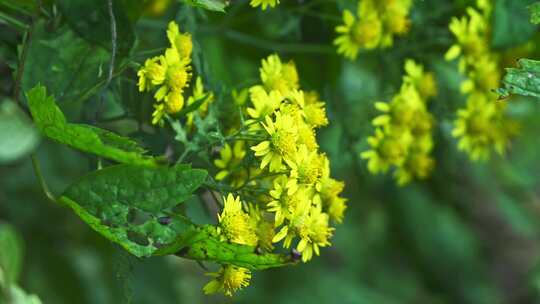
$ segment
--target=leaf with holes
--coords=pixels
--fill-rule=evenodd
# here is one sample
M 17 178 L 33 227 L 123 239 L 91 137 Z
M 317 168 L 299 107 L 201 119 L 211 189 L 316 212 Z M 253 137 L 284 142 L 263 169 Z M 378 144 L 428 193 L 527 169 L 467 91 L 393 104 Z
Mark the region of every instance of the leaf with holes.
M 59 142 L 80 150 L 91 153 L 122 163 L 156 166 L 159 161 L 158 159 L 144 155 L 145 150 L 132 140 L 109 131 L 91 126 L 82 124 L 76 124 L 68 123 L 64 115 L 56 104 L 53 96 L 47 96 L 45 87 L 38 85 L 27 93 L 31 114 L 38 128 L 48 137 Z
M 195 231 L 195 226 L 185 217 L 179 214 L 175 208 L 190 197 L 195 190 L 201 186 L 207 175 L 206 171 L 201 169 L 193 169 L 185 165 L 170 168 L 166 167 L 154 168 L 132 165 L 116 165 L 90 173 L 68 188 L 58 200 L 68 206 L 84 221 L 96 231 L 112 241 L 119 244 L 129 252 L 137 257 L 170 254 L 181 248 L 185 238 Z
M 518 60 L 519 68 L 507 68 L 506 73 L 503 79 L 504 88 L 498 89 L 498 93 L 503 97 L 506 97 L 512 94 L 527 96 L 532 96 L 540 99 L 540 61 L 525 59 Z

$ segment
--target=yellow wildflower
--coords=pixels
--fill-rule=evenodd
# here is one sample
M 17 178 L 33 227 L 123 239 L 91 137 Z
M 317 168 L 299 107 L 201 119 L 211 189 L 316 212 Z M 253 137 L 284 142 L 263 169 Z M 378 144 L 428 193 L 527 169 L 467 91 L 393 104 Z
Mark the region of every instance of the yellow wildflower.
M 245 183 L 247 177 L 247 173 L 245 169 L 241 165 L 241 164 L 246 154 L 245 145 L 244 141 L 236 141 L 232 148 L 227 142 L 224 146 L 219 153 L 221 157 L 214 161 L 215 166 L 221 170 L 216 174 L 215 179 L 219 181 L 223 180 L 226 178 L 230 178 L 232 187 L 238 187 Z
M 219 225 L 217 229 L 218 233 L 222 236 L 223 239 L 234 243 L 245 245 L 256 246 L 257 244 L 257 236 L 250 223 L 250 218 L 248 214 L 242 210 L 242 203 L 239 197 L 235 197 L 230 193 L 227 198 L 223 197 L 224 205 L 223 210 L 221 214 L 218 214 Z
M 283 160 L 293 154 L 296 149 L 296 143 L 298 135 L 294 120 L 290 115 L 283 115 L 279 112 L 275 112 L 275 120 L 271 120 L 270 116 L 266 116 L 266 124 L 262 123 L 263 126 L 266 132 L 270 137 L 269 139 L 262 142 L 255 146 L 251 147 L 251 150 L 255 151 L 255 155 L 262 158 L 260 168 L 263 169 L 269 164 L 270 171 L 275 172 L 281 169 Z
M 268 93 L 266 91 L 262 86 L 254 86 L 249 89 L 250 99 L 253 106 L 252 108 L 247 108 L 248 115 L 254 119 L 262 119 L 276 110 L 279 106 L 283 98 L 279 91 L 273 90 Z
M 504 111 L 506 104 L 489 100 L 485 94 L 477 92 L 473 92 L 468 99 L 465 108 L 458 110 L 458 117 L 455 122 L 455 126 L 452 132 L 453 136 L 459 138 L 458 149 L 462 150 L 467 152 L 473 161 L 484 161 L 488 159 L 492 146 L 498 154 L 503 154 L 509 142 L 510 137 L 517 132 L 517 125 L 511 120 L 507 118 Z
M 297 71 L 294 62 L 290 61 L 286 63 L 282 63 L 281 59 L 277 54 L 273 54 L 262 60 L 262 65 L 260 69 L 260 77 L 265 88 L 269 91 L 275 90 L 279 91 L 282 95 L 287 96 L 291 90 L 299 89 L 299 80 Z
M 208 273 L 206 274 L 214 278 L 204 286 L 203 291 L 207 294 L 211 294 L 222 291 L 226 296 L 231 296 L 240 289 L 248 286 L 251 278 L 251 273 L 249 269 L 232 265 L 223 265 L 218 272 Z
M 188 98 L 187 103 L 188 106 L 203 98 L 204 98 L 204 102 L 198 107 L 197 111 L 203 118 L 208 111 L 208 107 L 214 100 L 214 96 L 213 92 L 205 92 L 203 83 L 201 77 L 197 77 L 193 90 L 192 95 Z M 193 124 L 194 116 L 195 112 L 186 113 L 187 119 L 186 123 L 190 128 Z
M 300 145 L 299 149 L 291 157 L 286 159 L 286 162 L 290 169 L 289 180 L 287 183 L 288 194 L 290 195 L 296 192 L 300 186 L 309 187 L 315 187 L 318 191 L 320 188 L 320 178 L 322 177 L 323 169 L 323 160 L 316 150 L 308 150 L 307 145 Z
M 303 109 L 306 123 L 315 128 L 326 126 L 328 123 L 328 119 L 326 115 L 325 104 L 323 101 L 320 101 L 317 92 L 311 91 L 304 94 L 305 105 Z
M 252 7 L 256 7 L 261 6 L 262 10 L 266 10 L 268 6 L 269 7 L 274 8 L 276 5 L 280 3 L 280 0 L 251 0 L 250 3 L 250 4 Z
M 137 73 L 139 79 L 138 83 L 139 91 L 150 91 L 155 87 L 159 87 L 153 96 L 157 101 L 153 115 L 152 124 L 159 124 L 165 112 L 172 114 L 179 112 L 184 107 L 184 98 L 183 93 L 185 88 L 188 87 L 191 79 L 191 58 L 192 46 L 191 35 L 180 33 L 176 23 L 170 22 L 168 27 L 167 34 L 171 47 L 166 49 L 164 55 L 160 55 L 146 60 L 144 65 Z

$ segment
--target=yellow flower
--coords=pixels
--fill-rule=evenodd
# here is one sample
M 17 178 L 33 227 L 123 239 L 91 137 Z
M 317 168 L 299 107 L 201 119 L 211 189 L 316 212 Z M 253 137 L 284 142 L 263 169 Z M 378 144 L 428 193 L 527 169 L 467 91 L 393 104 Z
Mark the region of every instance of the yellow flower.
M 171 21 L 168 26 L 167 35 L 169 41 L 171 45 L 178 53 L 181 58 L 189 63 L 191 61 L 191 57 L 193 46 L 191 35 L 188 33 L 180 33 L 178 25 L 173 21 Z
M 214 278 L 204 286 L 203 290 L 205 294 L 211 294 L 222 291 L 226 296 L 231 296 L 240 289 L 248 286 L 251 278 L 251 273 L 249 269 L 232 265 L 223 265 L 218 272 L 210 273 L 206 274 Z
M 400 165 L 404 160 L 409 146 L 413 139 L 409 132 L 403 134 L 404 136 L 396 137 L 389 133 L 385 133 L 381 128 L 376 128 L 374 136 L 368 137 L 368 142 L 371 148 L 372 149 L 361 153 L 361 157 L 368 160 L 368 170 L 373 173 L 376 174 L 380 172 L 386 173 L 391 165 Z
M 159 125 L 163 123 L 163 117 L 165 114 L 165 108 L 164 104 L 160 103 L 162 104 L 154 104 L 154 111 L 152 114 L 152 124 L 155 125 Z
M 283 98 L 279 91 L 273 90 L 268 93 L 266 91 L 262 86 L 254 86 L 249 89 L 250 99 L 253 106 L 252 108 L 247 108 L 248 115 L 254 119 L 260 119 L 264 118 L 269 115 L 276 110 L 279 106 Z
M 280 0 L 251 0 L 250 3 L 251 6 L 254 7 L 262 6 L 262 10 L 266 10 L 268 6 L 269 7 L 274 8 L 276 5 L 280 3 Z
M 464 56 L 464 60 L 460 60 L 460 70 L 464 72 L 465 65 L 474 62 L 488 52 L 489 42 L 487 38 L 488 23 L 482 14 L 473 8 L 468 8 L 467 12 L 469 16 L 465 16 L 460 19 L 456 18 L 453 18 L 450 24 L 450 31 L 453 33 L 457 40 L 456 44 L 452 45 L 445 55 L 445 60 L 452 60 L 462 55 Z
M 250 221 L 252 228 L 256 233 L 258 240 L 258 247 L 266 251 L 270 251 L 274 249 L 272 242 L 275 233 L 274 230 L 274 223 L 267 220 L 263 211 L 258 208 L 258 206 L 249 203 L 249 211 Z
M 159 87 L 154 95 L 156 103 L 152 121 L 153 124 L 160 124 L 164 111 L 171 114 L 181 111 L 184 105 L 184 98 L 183 93 L 185 88 L 188 87 L 192 76 L 190 63 L 191 61 L 192 43 L 190 34 L 180 33 L 176 23 L 170 21 L 167 34 L 171 47 L 166 49 L 164 55 L 160 55 L 146 60 L 144 65 L 137 73 L 139 79 L 138 83 L 139 91 L 150 91 L 155 87 Z
M 408 59 L 405 63 L 406 76 L 404 76 L 404 82 L 409 83 L 415 87 L 416 87 L 422 99 L 426 100 L 431 97 L 437 95 L 437 86 L 434 77 L 433 73 L 426 73 L 422 65 L 418 64 L 412 60 Z
M 255 146 L 251 147 L 251 150 L 255 151 L 255 155 L 262 158 L 260 168 L 263 169 L 269 164 L 269 168 L 271 172 L 279 171 L 282 167 L 282 163 L 284 159 L 292 155 L 296 149 L 296 144 L 298 136 L 297 129 L 294 123 L 294 119 L 289 115 L 283 115 L 279 112 L 276 112 L 274 121 L 268 116 L 266 116 L 266 124 L 262 123 L 266 133 L 270 136 L 269 140 L 262 141 L 262 142 Z
M 316 150 L 310 150 L 304 145 L 300 145 L 299 149 L 291 157 L 286 159 L 286 162 L 290 169 L 289 180 L 287 183 L 288 194 L 291 195 L 297 191 L 299 187 L 315 187 L 318 191 L 320 188 L 320 178 L 322 177 L 323 169 L 323 160 Z
M 292 195 L 288 194 L 286 185 L 289 180 L 286 176 L 278 176 L 273 183 L 273 188 L 270 192 L 272 199 L 267 205 L 267 211 L 274 213 L 275 226 L 277 227 L 284 223 L 284 219 L 291 219 L 293 214 L 298 214 L 297 209 L 306 210 L 311 204 L 307 189 L 304 189 L 297 191 Z
M 305 262 L 309 261 L 312 257 L 314 252 L 318 256 L 320 253 L 320 247 L 325 247 L 330 245 L 329 238 L 332 236 L 333 228 L 329 227 L 329 217 L 327 213 L 322 212 L 320 207 L 312 207 L 309 212 L 295 218 L 290 225 L 283 227 L 276 235 L 273 240 L 274 242 L 278 242 L 285 238 L 284 246 L 288 248 L 293 237 L 297 235 L 300 239 L 296 249 L 302 254 L 302 261 Z
M 166 67 L 166 73 L 165 81 L 157 91 L 154 96 L 158 102 L 162 100 L 172 91 L 177 92 L 183 92 L 183 89 L 188 86 L 190 80 L 192 75 L 191 72 L 191 67 L 188 61 L 182 59 L 177 51 L 173 48 L 168 48 L 165 52 L 165 56 L 160 57 L 162 65 Z
M 486 161 L 489 157 L 492 146 L 498 154 L 503 154 L 509 143 L 510 137 L 517 133 L 517 127 L 516 123 L 509 119 L 505 113 L 505 104 L 490 100 L 485 94 L 478 92 L 473 92 L 469 97 L 467 101 L 466 108 L 458 110 L 458 116 L 452 134 L 454 137 L 459 138 L 458 149 L 465 151 L 473 161 Z
M 257 246 L 257 236 L 250 223 L 250 218 L 248 214 L 242 210 L 242 203 L 239 197 L 235 197 L 230 193 L 227 198 L 223 197 L 224 205 L 222 213 L 218 215 L 219 226 L 218 226 L 217 230 L 224 240 L 239 244 L 253 246 Z
M 216 180 L 221 181 L 229 177 L 231 181 L 231 185 L 234 187 L 238 187 L 245 183 L 247 176 L 247 171 L 240 166 L 246 154 L 245 145 L 244 141 L 235 141 L 233 148 L 226 142 L 225 146 L 219 151 L 220 157 L 214 161 L 215 166 L 220 170 L 215 177 Z
M 378 46 L 382 35 L 382 24 L 376 10 L 369 10 L 369 13 L 357 19 L 350 10 L 345 10 L 343 14 L 343 20 L 344 24 L 337 26 L 335 30 L 339 35 L 333 42 L 338 48 L 337 52 L 350 60 L 354 60 L 356 59 L 361 48 L 372 49 Z
M 299 83 L 298 74 L 294 62 L 290 61 L 286 63 L 282 63 L 281 59 L 277 54 L 273 54 L 262 60 L 262 65 L 260 69 L 260 76 L 265 88 L 269 91 L 275 90 L 279 91 L 282 95 L 287 96 L 291 90 L 299 89 Z
M 137 73 L 139 79 L 138 86 L 140 92 L 149 91 L 153 85 L 159 85 L 164 82 L 165 76 L 166 68 L 160 64 L 160 57 L 155 57 L 146 60 L 144 67 L 140 69 Z
M 385 35 L 390 39 L 387 43 L 392 44 L 391 38 L 391 34 L 396 34 L 400 35 L 404 34 L 409 31 L 410 25 L 410 20 L 408 19 L 408 15 L 413 1 L 407 0 L 387 0 L 380 4 L 385 6 L 383 16 L 384 24 L 390 34 Z
M 214 96 L 213 92 L 205 92 L 203 83 L 201 77 L 197 77 L 193 90 L 192 95 L 188 98 L 187 103 L 188 106 L 201 99 L 205 98 L 203 103 L 198 107 L 197 111 L 203 118 L 208 111 L 208 107 L 214 100 Z M 190 127 L 193 125 L 194 115 L 195 112 L 191 112 L 186 114 L 187 118 L 186 124 Z
M 398 167 L 395 173 L 396 178 L 399 185 L 403 185 L 409 183 L 412 179 L 416 178 L 421 179 L 427 178 L 431 172 L 434 166 L 434 160 L 430 157 L 429 153 L 431 149 L 427 151 L 410 151 L 407 157 L 402 166 Z
M 323 101 L 319 101 L 319 97 L 317 92 L 311 91 L 304 94 L 305 105 L 303 109 L 306 123 L 315 128 L 316 128 L 328 125 L 328 120 L 326 115 L 325 104 Z

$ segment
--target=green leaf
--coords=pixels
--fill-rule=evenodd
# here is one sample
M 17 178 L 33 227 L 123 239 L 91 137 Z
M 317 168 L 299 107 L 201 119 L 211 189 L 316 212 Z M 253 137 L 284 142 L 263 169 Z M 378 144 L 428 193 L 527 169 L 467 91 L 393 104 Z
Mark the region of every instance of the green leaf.
M 537 27 L 529 22 L 529 11 L 527 10 L 527 6 L 533 3 L 533 0 L 496 0 L 493 15 L 493 25 L 492 46 L 495 48 L 506 48 L 515 46 L 527 42 L 534 34 Z
M 108 50 L 112 50 L 111 27 L 111 20 L 109 12 L 107 0 L 95 0 L 91 1 L 83 0 L 57 0 L 58 7 L 73 30 L 81 37 L 87 40 L 91 43 L 100 45 Z M 118 1 L 112 1 L 116 27 L 116 43 L 118 55 L 128 55 L 134 44 L 135 36 L 133 26 L 127 15 L 123 5 Z
M 3 280 L 7 283 L 6 286 L 13 284 L 17 281 L 21 271 L 23 256 L 23 243 L 21 238 L 15 229 L 9 224 L 4 222 L 0 222 L 0 271 L 3 275 Z
M 0 105 L 0 164 L 10 162 L 18 159 L 26 155 L 35 149 L 39 142 L 39 135 L 27 117 L 13 101 L 5 100 Z
M 202 8 L 213 11 L 224 12 L 229 3 L 229 1 L 225 0 L 183 0 L 185 3 L 193 6 Z
M 81 38 L 71 30 L 69 26 L 63 26 L 55 30 L 43 20 L 38 20 L 35 25 L 31 41 L 28 47 L 25 65 L 21 83 L 23 91 L 27 91 L 40 83 L 46 86 L 59 102 L 67 100 L 73 102 L 82 101 L 97 93 L 107 80 L 107 72 L 110 60 L 110 54 L 105 48 L 92 44 Z
M 91 153 L 122 163 L 136 164 L 154 166 L 158 163 L 158 159 L 148 156 L 142 155 L 145 151 L 136 143 L 130 139 L 102 129 L 87 125 L 68 123 L 65 117 L 56 104 L 53 96 L 47 96 L 45 87 L 38 85 L 27 93 L 31 114 L 38 128 L 47 136 L 52 139 L 82 151 Z
M 132 165 L 116 165 L 90 173 L 74 184 L 69 187 L 59 200 L 71 208 L 84 221 L 96 231 L 112 241 L 119 244 L 129 252 L 137 257 L 170 254 L 181 248 L 185 237 L 195 230 L 195 226 L 186 218 L 173 209 L 190 197 L 195 190 L 201 186 L 207 175 L 206 170 L 192 169 L 188 166 L 184 166 L 152 168 Z
M 181 257 L 202 261 L 212 261 L 223 264 L 231 264 L 255 270 L 259 270 L 289 265 L 295 262 L 292 256 L 288 255 L 268 253 L 265 254 L 259 253 L 255 247 L 241 245 L 220 241 L 215 232 L 215 227 L 211 226 L 205 226 L 200 229 L 198 233 L 192 234 L 190 238 L 186 239 L 184 243 L 184 248 L 177 254 Z
M 511 94 L 537 97 L 535 98 L 540 98 L 540 61 L 525 59 L 520 59 L 518 62 L 519 68 L 507 68 L 505 76 L 503 78 L 503 83 L 504 87 L 497 90 L 502 97 L 506 97 Z
M 531 23 L 536 24 L 534 25 L 540 24 L 540 2 L 535 2 L 537 3 L 532 4 L 528 7 L 531 15 L 530 20 Z
M 9 302 L 6 303 L 15 304 L 40 304 L 42 303 L 38 296 L 31 294 L 29 294 L 19 287 L 20 286 L 15 285 L 11 285 L 7 290 Z

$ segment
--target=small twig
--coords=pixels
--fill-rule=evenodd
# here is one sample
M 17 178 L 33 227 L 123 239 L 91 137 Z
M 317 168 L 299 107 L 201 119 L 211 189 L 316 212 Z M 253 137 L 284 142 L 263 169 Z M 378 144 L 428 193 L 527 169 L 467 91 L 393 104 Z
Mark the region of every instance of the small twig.
M 56 198 L 49 189 L 48 186 L 45 181 L 40 168 L 39 163 L 37 159 L 33 153 L 31 157 L 32 162 L 36 177 L 40 183 L 40 185 L 47 198 L 51 201 L 58 204 L 58 200 Z
M 110 59 L 108 72 L 107 79 L 102 89 L 100 100 L 96 112 L 95 116 L 95 120 L 98 121 L 104 106 L 104 94 L 106 90 L 109 86 L 112 80 L 113 76 L 115 61 L 116 54 L 117 50 L 117 33 L 116 22 L 114 13 L 113 8 L 113 4 L 112 0 L 107 0 L 108 6 L 108 11 L 110 20 L 111 42 L 111 55 Z
M 22 103 L 19 98 L 21 87 L 22 78 L 25 67 L 26 59 L 28 51 L 31 41 L 32 37 L 32 33 L 34 25 L 33 21 L 28 28 L 25 41 L 24 39 L 20 60 L 19 65 L 17 71 L 16 78 L 14 86 L 14 90 L 13 99 L 22 106 Z

